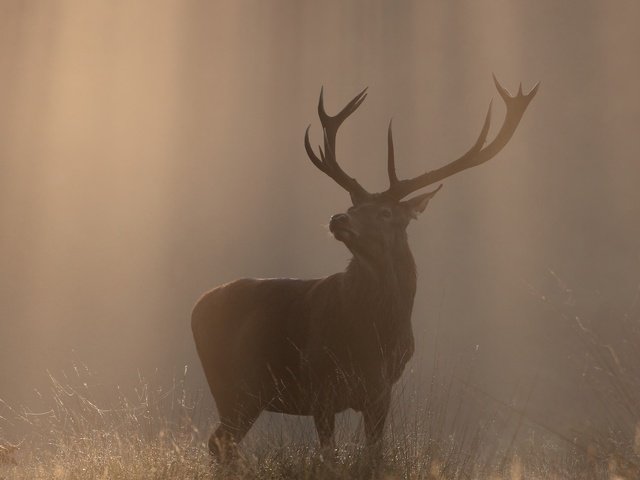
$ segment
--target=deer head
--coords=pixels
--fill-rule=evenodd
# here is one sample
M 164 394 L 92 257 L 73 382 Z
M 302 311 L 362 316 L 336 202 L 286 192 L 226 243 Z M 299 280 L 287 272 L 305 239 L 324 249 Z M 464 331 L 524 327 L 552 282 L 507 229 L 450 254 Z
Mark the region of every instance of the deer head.
M 360 106 L 366 97 L 366 89 L 361 92 L 346 105 L 338 114 L 331 116 L 326 113 L 321 90 L 318 108 L 324 139 L 324 148 L 319 147 L 319 158 L 312 148 L 309 139 L 309 125 L 305 135 L 305 150 L 316 167 L 330 177 L 350 194 L 353 206 L 345 213 L 335 215 L 331 218 L 330 229 L 336 239 L 343 242 L 356 257 L 379 258 L 387 249 L 388 245 L 399 238 L 406 240 L 405 230 L 410 220 L 415 218 L 424 211 L 428 203 L 443 185 L 432 191 L 404 200 L 410 194 L 469 168 L 480 165 L 493 157 L 504 148 L 513 135 L 528 105 L 537 92 L 539 83 L 527 94 L 523 94 L 521 85 L 516 95 L 512 96 L 493 76 L 494 83 L 506 106 L 506 117 L 494 140 L 486 144 L 491 118 L 491 103 L 479 135 L 473 146 L 461 157 L 439 168 L 410 179 L 399 180 L 396 173 L 391 122 L 388 129 L 388 166 L 389 188 L 381 193 L 370 193 L 342 170 L 337 161 L 335 144 L 337 131 L 342 123 Z
M 332 216 L 329 225 L 329 229 L 336 239 L 344 243 L 354 256 L 370 265 L 396 259 L 399 248 L 408 248 L 406 229 L 411 219 L 417 218 L 418 214 L 424 211 L 429 201 L 439 189 L 420 195 L 406 201 L 395 201 L 383 198 L 377 198 L 357 204 L 348 209 L 346 213 L 337 214 Z

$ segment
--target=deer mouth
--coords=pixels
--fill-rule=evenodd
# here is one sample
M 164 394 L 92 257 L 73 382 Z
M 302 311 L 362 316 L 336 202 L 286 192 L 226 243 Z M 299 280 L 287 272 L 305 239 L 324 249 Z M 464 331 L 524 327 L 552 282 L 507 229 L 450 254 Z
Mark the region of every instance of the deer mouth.
M 335 239 L 344 242 L 346 242 L 355 237 L 355 233 L 350 230 L 345 228 L 337 228 L 339 229 L 335 229 L 331 230 L 332 233 Z

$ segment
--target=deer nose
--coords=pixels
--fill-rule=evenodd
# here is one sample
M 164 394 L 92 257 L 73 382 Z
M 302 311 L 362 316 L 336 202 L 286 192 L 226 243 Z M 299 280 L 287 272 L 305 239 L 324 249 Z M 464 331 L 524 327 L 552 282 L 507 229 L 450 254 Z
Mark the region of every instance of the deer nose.
M 348 214 L 344 213 L 339 213 L 341 214 L 336 214 L 331 217 L 330 222 L 330 226 L 348 228 L 350 227 L 350 219 Z
M 347 214 L 342 213 L 340 214 L 335 214 L 330 218 L 329 227 L 332 232 L 337 228 L 349 228 L 349 218 Z

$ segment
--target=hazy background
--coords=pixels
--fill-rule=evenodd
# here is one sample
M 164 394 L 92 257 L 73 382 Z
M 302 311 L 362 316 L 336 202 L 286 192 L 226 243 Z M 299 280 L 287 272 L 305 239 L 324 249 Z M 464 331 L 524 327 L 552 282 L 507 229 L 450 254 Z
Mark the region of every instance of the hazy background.
M 489 100 L 494 97 L 494 132 L 502 120 L 503 107 L 491 80 L 492 71 L 513 92 L 521 80 L 526 92 L 539 80 L 542 86 L 509 146 L 491 163 L 451 178 L 409 233 L 420 276 L 414 319 L 419 360 L 408 381 L 418 383 L 428 380 L 436 331 L 440 355 L 449 363 L 474 364 L 474 382 L 503 399 L 537 379 L 531 407 L 561 420 L 574 411 L 582 360 L 573 333 L 573 313 L 598 321 L 637 309 L 640 256 L 640 94 L 640 3 L 587 1 L 406 1 L 46 1 L 0 0 L 0 399 L 28 404 L 35 388 L 46 386 L 46 373 L 69 369 L 75 360 L 85 362 L 106 385 L 136 382 L 138 371 L 170 376 L 190 365 L 195 385 L 204 386 L 189 329 L 190 309 L 203 291 L 240 276 L 320 277 L 344 268 L 349 252 L 326 233 L 328 217 L 348 207 L 348 195 L 313 167 L 303 149 L 304 128 L 311 122 L 314 144 L 320 141 L 316 104 L 321 85 L 325 86 L 327 110 L 334 112 L 366 85 L 370 93 L 363 107 L 341 128 L 338 154 L 345 169 L 371 191 L 386 188 L 386 125 L 393 115 L 399 176 L 413 176 L 448 162 L 468 149 L 478 134 Z

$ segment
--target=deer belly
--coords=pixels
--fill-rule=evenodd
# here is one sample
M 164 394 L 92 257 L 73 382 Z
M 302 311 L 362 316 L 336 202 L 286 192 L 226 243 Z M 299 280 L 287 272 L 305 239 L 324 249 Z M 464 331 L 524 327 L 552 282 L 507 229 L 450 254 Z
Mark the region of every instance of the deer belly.
M 289 382 L 278 382 L 271 401 L 266 405 L 265 410 L 273 412 L 296 415 L 311 415 L 320 408 L 324 408 L 328 405 L 331 405 L 332 410 L 337 413 L 353 406 L 354 402 L 353 389 L 347 388 L 344 382 L 339 380 L 335 377 L 323 381 L 297 380 Z
M 325 408 L 329 405 L 336 414 L 347 409 L 361 410 L 367 399 L 374 393 L 389 388 L 389 378 L 384 366 L 380 361 L 365 365 L 360 362 L 353 363 L 353 358 L 339 358 L 333 353 L 329 355 L 325 349 L 325 354 L 301 359 L 296 375 L 289 372 L 280 372 L 272 376 L 273 381 L 271 385 L 272 399 L 265 408 L 268 411 L 299 415 L 310 415 L 320 407 Z

